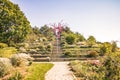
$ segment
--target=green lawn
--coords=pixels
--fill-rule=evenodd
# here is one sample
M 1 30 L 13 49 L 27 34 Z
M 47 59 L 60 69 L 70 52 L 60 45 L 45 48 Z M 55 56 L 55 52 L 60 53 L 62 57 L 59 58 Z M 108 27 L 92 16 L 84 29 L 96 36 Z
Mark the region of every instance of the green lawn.
M 54 66 L 53 65 L 52 63 L 34 63 L 29 67 L 28 72 L 29 73 L 25 78 L 25 80 L 45 80 L 45 73 Z

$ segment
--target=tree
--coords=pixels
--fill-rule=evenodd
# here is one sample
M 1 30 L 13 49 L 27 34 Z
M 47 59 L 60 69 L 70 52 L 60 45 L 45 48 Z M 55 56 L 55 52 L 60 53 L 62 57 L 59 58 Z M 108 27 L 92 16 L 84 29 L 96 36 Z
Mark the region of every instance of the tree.
M 46 25 L 42 26 L 40 29 L 40 33 L 45 37 L 50 40 L 52 40 L 53 36 L 53 29 L 49 27 Z
M 67 40 L 65 41 L 69 44 L 73 44 L 75 41 L 75 35 L 71 33 L 72 34 L 68 34 L 65 39 Z
M 72 32 L 69 27 L 65 26 L 67 27 L 63 27 L 63 32 L 70 33 Z
M 104 68 L 102 71 L 105 75 L 104 74 L 104 79 L 102 80 L 120 80 L 120 53 L 112 53 L 108 55 L 107 54 L 106 59 L 105 57 L 102 63 L 102 66 L 100 66 Z M 100 72 L 101 74 L 101 70 Z M 100 75 L 100 77 L 101 77 L 101 76 Z
M 81 41 L 85 41 L 85 37 L 81 34 L 77 32 L 75 34 L 77 38 L 76 42 L 77 40 L 77 42 Z
M 116 52 L 117 48 L 117 45 L 115 41 L 113 41 L 112 44 L 112 52 Z
M 89 38 L 87 40 L 88 45 L 91 47 L 96 43 L 96 38 L 95 40 L 94 36 L 89 36 Z
M 107 52 L 107 54 L 112 52 L 112 47 L 111 43 L 107 42 L 104 42 L 102 46 L 100 47 L 100 51 L 101 55 L 105 55 Z
M 8 0 L 0 0 L 0 42 L 2 42 L 6 43 L 10 45 L 10 44 L 15 43 L 23 42 L 26 38 L 29 33 L 30 33 L 31 29 L 29 21 L 27 19 L 24 14 L 20 9 L 18 5 L 14 4 Z
M 32 28 L 33 33 L 37 35 L 40 35 L 40 29 L 39 28 L 35 26 L 35 27 Z

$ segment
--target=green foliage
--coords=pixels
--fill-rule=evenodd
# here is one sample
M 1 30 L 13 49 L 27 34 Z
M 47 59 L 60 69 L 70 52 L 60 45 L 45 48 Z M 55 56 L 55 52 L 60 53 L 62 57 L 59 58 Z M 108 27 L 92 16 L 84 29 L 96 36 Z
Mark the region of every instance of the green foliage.
M 20 9 L 18 6 L 19 5 L 14 4 L 8 0 L 0 0 L 0 11 L 1 9 L 0 16 L 1 16 L 0 19 L 0 24 L 1 22 L 0 27 L 0 34 L 1 32 L 0 37 L 0 41 L 6 43 L 10 45 L 15 43 L 22 42 L 26 39 L 27 35 L 30 33 L 31 29 L 29 21 L 27 19 L 24 14 Z
M 117 53 L 111 53 L 106 56 L 102 57 L 100 60 L 99 62 L 99 60 L 84 62 L 73 62 L 75 63 L 71 62 L 70 64 L 73 70 L 77 76 L 85 78 L 82 80 L 87 80 L 85 79 L 90 80 L 120 80 L 120 54 L 119 52 Z
M 40 29 L 40 33 L 47 38 L 50 39 L 53 37 L 53 32 L 52 28 L 51 28 L 46 25 L 42 26 Z
M 10 55 L 17 53 L 17 49 L 13 47 L 8 47 L 0 49 L 0 57 L 8 57 L 8 58 L 12 56 Z
M 45 75 L 47 71 L 53 67 L 53 64 L 49 63 L 34 63 L 29 67 L 28 72 L 29 73 L 31 74 L 26 75 L 26 76 L 24 80 L 45 80 Z M 43 68 L 44 68 L 44 69 L 43 70 Z
M 40 35 L 40 29 L 39 28 L 35 26 L 35 27 L 32 28 L 33 33 L 37 34 L 35 35 Z
M 75 38 L 76 38 L 74 34 L 68 34 L 65 39 L 67 40 L 65 41 L 69 44 L 73 44 L 75 42 Z
M 104 71 L 103 71 L 105 74 L 105 78 L 104 76 L 105 80 L 120 80 L 120 53 L 113 53 L 109 55 L 105 58 L 104 57 L 103 67 L 105 67 Z
M 87 57 L 94 57 L 95 58 L 99 56 L 98 52 L 94 51 L 89 51 L 89 55 L 88 53 Z
M 0 43 L 0 48 L 4 48 L 9 46 L 8 45 L 4 43 Z
M 17 66 L 26 66 L 30 64 L 32 62 L 29 62 L 33 60 L 32 59 L 29 55 L 22 53 L 18 53 L 20 54 L 16 54 L 12 55 L 11 59 L 12 65 L 16 67 Z
M 72 53 L 70 51 L 66 51 L 65 50 L 64 55 L 69 57 L 69 55 L 70 57 Z
M 46 49 L 47 51 L 51 51 L 52 49 L 52 45 L 47 45 Z
M 23 80 L 23 76 L 20 72 L 16 71 L 18 72 L 15 72 L 15 74 L 11 76 L 8 80 Z
M 81 62 L 78 60 L 74 60 L 76 61 L 72 61 L 68 64 L 71 66 L 73 66 L 79 64 Z
M 103 46 L 101 47 L 100 48 L 100 55 L 103 56 L 104 56 L 107 51 L 106 52 L 106 48 L 107 47 Z
M 113 41 L 112 44 L 112 52 L 116 52 L 117 50 L 117 45 L 115 41 Z
M 92 75 L 93 77 L 93 74 L 96 74 L 92 72 L 94 72 L 98 69 L 97 66 L 98 65 L 94 65 L 89 62 L 76 61 L 72 61 L 71 63 L 70 61 L 70 66 L 71 66 L 73 71 L 74 71 L 76 76 L 84 79 L 81 80 L 93 80 L 95 79 L 90 79 Z M 90 77 L 90 78 L 89 79 L 89 77 Z
M 107 42 L 104 42 L 102 46 L 100 48 L 100 52 L 102 56 L 104 55 L 112 52 L 112 47 L 111 43 Z
M 75 32 L 76 38 L 76 42 L 85 41 L 85 37 L 81 34 L 77 32 L 76 34 Z
M 88 45 L 91 47 L 96 43 L 96 38 L 95 40 L 94 36 L 89 36 L 89 38 L 87 40 Z
M 69 27 L 68 28 L 67 26 L 63 28 L 63 32 L 67 33 L 71 33 L 72 32 Z

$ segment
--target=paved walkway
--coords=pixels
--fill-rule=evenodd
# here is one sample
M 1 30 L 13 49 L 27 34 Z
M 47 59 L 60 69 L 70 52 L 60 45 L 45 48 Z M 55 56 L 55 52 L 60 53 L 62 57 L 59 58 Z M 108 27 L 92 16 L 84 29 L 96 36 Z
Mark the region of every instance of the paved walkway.
M 46 73 L 45 79 L 48 80 L 75 80 L 73 74 L 70 70 L 69 66 L 68 65 L 67 66 L 68 62 L 51 62 L 54 64 L 53 68 Z

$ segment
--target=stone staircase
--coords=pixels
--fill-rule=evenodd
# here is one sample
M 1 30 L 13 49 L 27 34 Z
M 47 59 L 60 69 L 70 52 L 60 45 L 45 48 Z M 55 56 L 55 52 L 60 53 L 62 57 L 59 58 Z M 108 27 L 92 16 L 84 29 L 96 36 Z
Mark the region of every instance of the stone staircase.
M 32 55 L 30 56 L 34 58 L 34 61 L 39 62 L 40 62 L 43 61 L 41 62 L 46 61 L 50 61 L 50 56 L 48 55 L 34 54 L 30 54 Z
M 53 44 L 52 52 L 49 54 L 43 54 L 36 52 L 34 52 L 30 53 L 31 57 L 35 58 L 34 59 L 34 61 L 38 62 L 51 61 L 59 61 L 62 55 L 62 51 L 60 45 L 60 40 L 57 39 L 53 42 L 52 46 Z
M 53 50 L 51 56 L 51 61 L 61 61 L 59 60 L 62 56 L 62 50 L 60 46 L 60 40 L 56 39 L 53 44 Z

